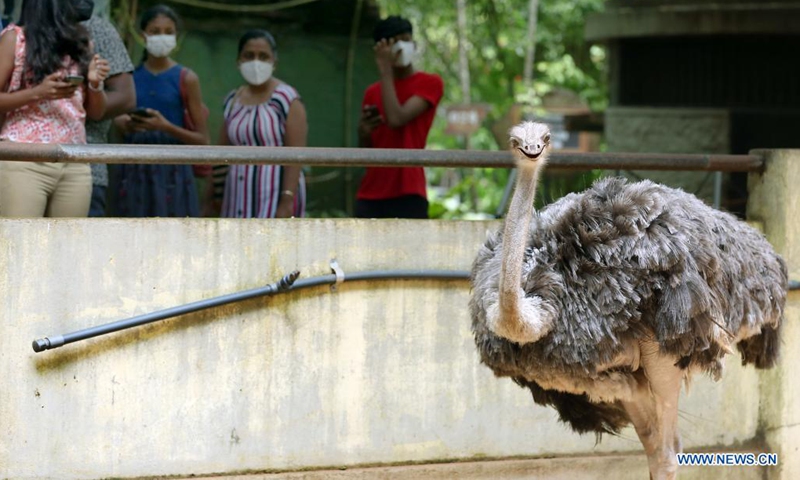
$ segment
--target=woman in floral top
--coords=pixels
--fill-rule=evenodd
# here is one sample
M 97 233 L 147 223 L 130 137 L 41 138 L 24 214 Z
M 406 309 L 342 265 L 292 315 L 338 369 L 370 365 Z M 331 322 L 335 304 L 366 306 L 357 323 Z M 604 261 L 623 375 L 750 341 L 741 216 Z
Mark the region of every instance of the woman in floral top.
M 6 116 L 0 134 L 2 140 L 25 143 L 86 144 L 85 119 L 101 119 L 105 113 L 106 101 L 103 82 L 108 73 L 108 63 L 92 53 L 88 31 L 78 23 L 91 17 L 93 6 L 92 0 L 24 0 L 19 25 L 11 25 L 4 30 L 0 39 L 0 112 Z M 88 164 L 0 161 L 0 216 L 21 217 L 82 217 L 88 214 L 91 191 L 91 176 Z

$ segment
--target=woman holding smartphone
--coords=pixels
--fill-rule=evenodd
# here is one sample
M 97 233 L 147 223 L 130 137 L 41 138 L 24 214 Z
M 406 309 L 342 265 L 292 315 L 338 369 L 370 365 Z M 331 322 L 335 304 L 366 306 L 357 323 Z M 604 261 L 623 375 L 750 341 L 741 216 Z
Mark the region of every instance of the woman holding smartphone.
M 139 144 L 179 144 L 204 145 L 209 143 L 205 112 L 202 102 L 199 78 L 195 73 L 174 61 L 169 55 L 175 49 L 180 20 L 172 9 L 163 5 L 157 5 L 147 10 L 142 16 L 140 27 L 146 40 L 145 58 L 133 74 L 136 89 L 137 109 L 116 119 L 114 124 L 125 136 L 126 143 Z M 191 165 L 121 165 L 114 176 L 115 195 L 111 205 L 113 213 L 126 217 L 199 217 L 199 201 Z M 192 125 L 187 125 L 186 112 Z
M 79 23 L 91 17 L 94 3 L 90 0 L 24 0 L 19 24 L 7 27 L 0 38 L 0 113 L 5 117 L 0 134 L 0 139 L 12 142 L 78 144 L 86 144 L 85 119 L 100 120 L 105 113 L 106 99 L 103 83 L 109 72 L 108 62 L 91 52 L 89 32 Z M 37 162 L 0 161 L 0 217 L 85 217 L 88 213 L 91 194 L 91 176 L 88 164 Z

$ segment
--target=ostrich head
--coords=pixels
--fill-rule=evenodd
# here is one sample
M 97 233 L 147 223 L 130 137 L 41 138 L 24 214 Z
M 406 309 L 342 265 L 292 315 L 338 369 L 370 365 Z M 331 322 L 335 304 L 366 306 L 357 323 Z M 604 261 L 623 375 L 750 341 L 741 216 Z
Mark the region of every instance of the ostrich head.
M 548 126 L 542 123 L 527 121 L 513 127 L 509 132 L 510 138 L 510 146 L 512 153 L 516 159 L 518 166 L 539 166 L 545 162 L 550 149 L 550 132 Z

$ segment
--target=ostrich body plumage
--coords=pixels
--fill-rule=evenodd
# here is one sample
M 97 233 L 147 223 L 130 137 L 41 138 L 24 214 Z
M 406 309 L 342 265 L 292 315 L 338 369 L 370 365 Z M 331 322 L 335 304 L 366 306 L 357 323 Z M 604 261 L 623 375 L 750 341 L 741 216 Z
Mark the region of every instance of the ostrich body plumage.
M 473 294 L 470 306 L 475 337 L 483 362 L 501 376 L 521 377 L 530 382 L 552 383 L 550 379 L 568 377 L 579 383 L 631 375 L 627 364 L 616 365 L 622 358 L 636 361 L 630 345 L 642 339 L 655 339 L 663 351 L 675 356 L 682 366 L 703 369 L 719 379 L 722 358 L 736 342 L 745 353 L 744 361 L 768 368 L 777 355 L 777 343 L 772 339 L 780 325 L 787 286 L 787 266 L 758 231 L 729 214 L 711 208 L 690 194 L 647 181 L 630 184 L 619 178 L 602 179 L 584 193 L 568 195 L 538 213 L 529 231 L 529 244 L 525 250 L 522 287 L 528 297 L 539 297 L 553 318 L 554 328 L 539 341 L 522 346 L 493 334 L 485 322 L 487 304 L 497 300 L 502 244 L 502 231 L 490 236 L 478 254 L 472 269 Z M 599 389 L 573 392 L 587 395 L 591 399 L 611 399 L 602 383 Z
M 614 433 L 633 422 L 647 451 L 653 478 L 673 478 L 675 467 L 667 457 L 681 449 L 676 425 L 679 384 L 699 370 L 720 378 L 723 357 L 737 347 L 744 362 L 766 369 L 775 363 L 788 284 L 786 264 L 759 232 L 733 216 L 710 207 L 689 193 L 647 181 L 629 183 L 619 178 L 602 179 L 582 193 L 568 195 L 537 213 L 530 209 L 510 213 L 503 230 L 489 236 L 473 263 L 470 307 L 473 332 L 481 359 L 498 376 L 505 376 L 530 389 L 536 403 L 556 407 L 561 419 L 578 432 Z M 534 315 L 539 335 L 520 342 L 498 326 L 510 313 L 519 312 L 518 318 Z M 503 275 L 509 276 L 526 307 L 503 307 Z M 674 440 L 666 426 L 658 441 L 649 439 L 651 423 L 673 424 Z M 663 418 L 654 404 L 663 398 L 676 418 Z M 517 155 L 520 163 L 534 157 Z M 517 277 L 504 272 L 513 270 Z

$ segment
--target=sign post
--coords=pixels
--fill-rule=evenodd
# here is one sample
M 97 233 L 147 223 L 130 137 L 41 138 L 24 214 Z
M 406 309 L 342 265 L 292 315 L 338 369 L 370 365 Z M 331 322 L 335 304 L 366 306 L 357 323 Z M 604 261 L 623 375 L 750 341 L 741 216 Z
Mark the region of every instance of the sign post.
M 447 107 L 446 112 L 447 124 L 445 132 L 450 135 L 462 135 L 466 136 L 470 135 L 479 129 L 489 110 L 488 104 L 470 104 L 468 105 L 454 105 Z

